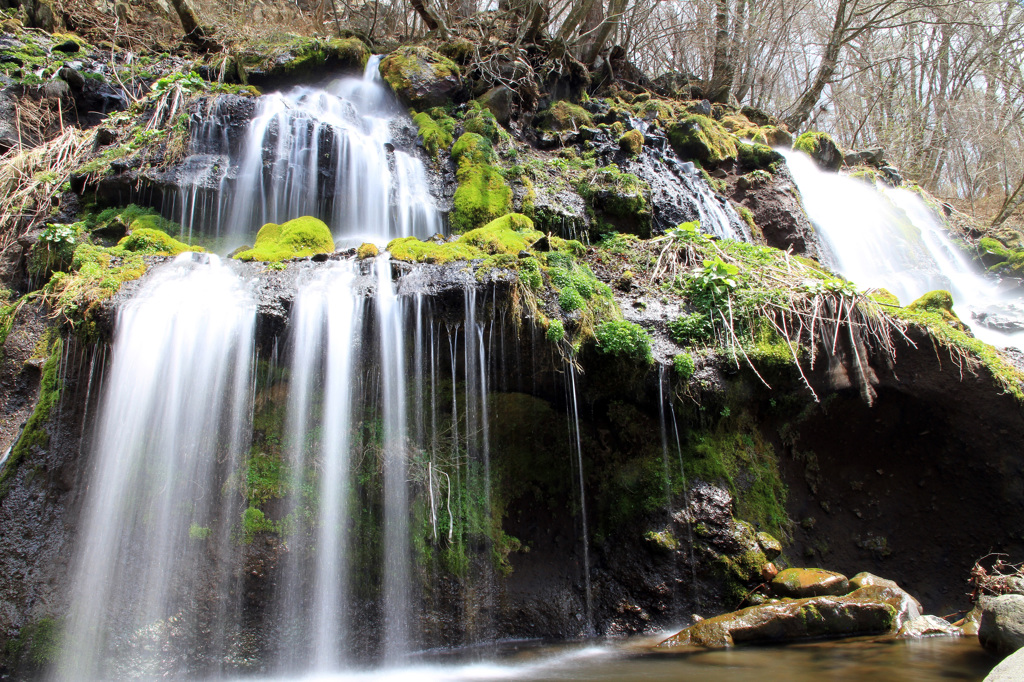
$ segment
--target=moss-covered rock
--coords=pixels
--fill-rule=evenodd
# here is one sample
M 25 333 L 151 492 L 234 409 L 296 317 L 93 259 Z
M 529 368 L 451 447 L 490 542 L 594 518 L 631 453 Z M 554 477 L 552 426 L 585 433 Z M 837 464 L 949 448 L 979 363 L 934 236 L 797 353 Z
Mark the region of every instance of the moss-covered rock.
M 357 248 L 357 257 L 361 260 L 363 260 L 376 257 L 379 253 L 379 249 L 375 244 L 369 243 L 364 243 Z
M 644 143 L 644 135 L 638 130 L 634 130 L 627 131 L 619 140 L 619 145 L 623 152 L 630 156 L 634 157 L 638 156 L 642 151 Z
M 419 112 L 412 118 L 418 127 L 424 147 L 431 156 L 436 159 L 439 151 L 448 149 L 452 143 L 455 126 L 455 120 L 438 110 L 436 118 L 427 112 Z
M 382 76 L 401 99 L 409 106 L 420 108 L 438 106 L 450 101 L 460 99 L 465 93 L 465 88 L 459 67 L 454 61 L 423 46 L 405 46 L 391 53 L 381 61 L 379 69 Z
M 843 163 L 844 153 L 831 136 L 823 132 L 809 131 L 799 136 L 793 144 L 793 149 L 804 152 L 813 158 L 820 167 L 832 171 L 837 171 Z
M 471 261 L 494 255 L 515 255 L 528 248 L 544 235 L 535 229 L 532 220 L 520 214 L 509 214 L 498 218 L 481 227 L 467 232 L 454 241 L 448 242 L 431 240 L 425 242 L 412 237 L 395 239 L 386 246 L 393 259 L 410 262 L 441 264 L 456 261 Z
M 501 172 L 492 165 L 494 155 L 489 141 L 478 133 L 467 132 L 462 135 L 452 148 L 452 156 L 457 164 L 458 187 L 454 195 L 453 209 L 449 217 L 451 228 L 458 233 L 465 232 L 488 223 L 510 211 L 512 200 L 512 191 Z
M 463 119 L 463 127 L 465 132 L 476 133 L 494 143 L 498 142 L 500 128 L 494 114 L 487 108 L 476 101 L 470 103 L 469 108 Z
M 800 598 L 828 595 L 840 595 L 847 594 L 850 590 L 848 579 L 839 573 L 815 568 L 790 568 L 782 571 L 773 579 L 770 585 L 773 593 L 781 597 Z
M 202 247 L 188 245 L 171 237 L 166 233 L 158 229 L 149 227 L 141 227 L 142 221 L 136 221 L 130 228 L 131 232 L 119 241 L 117 245 L 128 251 L 137 253 L 172 256 L 188 251 L 205 251 Z
M 633 234 L 646 238 L 651 234 L 652 211 L 650 202 L 651 190 L 649 185 L 635 175 L 623 172 L 616 166 L 607 166 L 582 176 L 576 184 L 577 191 L 587 202 L 596 219 L 592 222 L 591 229 L 598 234 L 621 232 Z
M 582 127 L 592 127 L 594 123 L 591 114 L 582 107 L 563 100 L 558 100 L 539 115 L 538 122 L 541 129 L 561 132 L 565 131 L 576 130 Z
M 371 55 L 369 47 L 359 38 L 353 37 L 324 39 L 290 35 L 285 39 L 263 46 L 261 50 L 242 54 L 236 61 L 236 65 L 245 72 L 244 78 L 254 86 L 271 87 L 282 84 L 319 79 L 328 71 L 346 70 L 352 72 L 364 69 Z
M 271 223 L 266 224 L 259 230 L 253 249 L 239 253 L 234 257 L 240 260 L 255 260 L 267 262 L 278 262 L 284 259 L 306 257 L 322 253 L 330 253 L 334 251 L 334 241 L 329 227 L 317 218 L 307 216 L 294 219 L 280 225 Z
M 966 329 L 962 322 L 953 309 L 953 297 L 949 291 L 941 290 L 935 290 L 925 294 L 907 306 L 909 311 L 922 311 L 939 315 L 950 325 L 962 330 Z
M 739 164 L 747 169 L 756 170 L 769 169 L 775 163 L 781 161 L 783 157 L 772 148 L 764 144 L 740 142 L 737 146 Z
M 727 160 L 736 159 L 738 151 L 734 138 L 719 123 L 708 117 L 698 114 L 691 114 L 682 117 L 668 128 L 668 137 L 675 151 L 682 157 L 695 159 L 704 164 L 715 165 Z

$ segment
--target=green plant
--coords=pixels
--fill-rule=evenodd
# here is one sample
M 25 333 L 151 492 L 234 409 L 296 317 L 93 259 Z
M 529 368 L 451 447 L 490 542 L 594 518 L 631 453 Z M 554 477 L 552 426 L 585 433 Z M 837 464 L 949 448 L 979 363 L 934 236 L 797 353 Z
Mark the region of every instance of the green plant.
M 564 337 L 565 333 L 564 324 L 559 320 L 552 320 L 545 334 L 545 338 L 552 343 L 559 343 Z
M 648 364 L 653 363 L 653 356 L 651 348 L 651 339 L 648 333 L 636 323 L 620 320 L 602 322 L 595 327 L 595 334 L 600 352 Z
M 673 341 L 682 345 L 687 345 L 704 342 L 710 340 L 713 334 L 713 327 L 711 321 L 705 313 L 695 312 L 681 317 L 668 323 L 669 334 Z
M 716 299 L 726 295 L 738 286 L 736 276 L 739 272 L 738 266 L 724 262 L 720 257 L 716 256 L 713 260 L 703 260 L 703 267 L 697 269 L 694 273 L 694 280 L 697 286 Z
M 559 303 L 562 309 L 567 312 L 571 312 L 582 309 L 585 305 L 584 299 L 576 289 L 568 285 L 562 289 L 559 295 Z
M 692 377 L 695 371 L 695 362 L 693 356 L 687 353 L 682 353 L 674 356 L 673 361 L 674 370 L 681 379 L 685 381 Z

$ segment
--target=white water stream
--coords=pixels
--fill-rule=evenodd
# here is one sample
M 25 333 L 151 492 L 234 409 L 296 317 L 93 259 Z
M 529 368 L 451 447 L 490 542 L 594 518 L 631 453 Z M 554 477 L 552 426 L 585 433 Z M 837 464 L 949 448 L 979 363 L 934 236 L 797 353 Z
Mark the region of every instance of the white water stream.
M 781 149 L 799 189 L 804 206 L 823 243 L 825 262 L 860 287 L 882 287 L 895 294 L 904 306 L 926 293 L 938 289 L 950 290 L 954 299 L 954 309 L 978 338 L 997 346 L 1020 345 L 1024 342 L 1024 304 L 1019 289 L 983 272 L 981 268 L 970 260 L 950 237 L 941 220 L 917 194 L 908 190 L 876 186 L 862 180 L 821 170 L 806 154 Z
M 220 610 L 209 617 L 225 632 L 228 628 L 228 594 L 216 575 L 206 575 L 207 585 L 193 576 L 211 552 L 219 565 L 233 565 L 237 547 L 226 524 L 217 522 L 230 513 L 217 490 L 226 473 L 236 468 L 248 441 L 255 306 L 243 283 L 215 257 L 185 253 L 154 275 L 134 298 L 119 310 L 112 365 L 102 398 L 92 460 L 94 469 L 81 524 L 73 574 L 75 579 L 61 658 L 52 676 L 60 680 L 104 679 L 154 674 L 159 651 L 146 651 L 148 636 L 175 630 L 177 614 L 205 609 Z M 115 650 L 124 654 L 115 661 L 111 655 Z M 200 608 L 198 599 L 212 600 Z

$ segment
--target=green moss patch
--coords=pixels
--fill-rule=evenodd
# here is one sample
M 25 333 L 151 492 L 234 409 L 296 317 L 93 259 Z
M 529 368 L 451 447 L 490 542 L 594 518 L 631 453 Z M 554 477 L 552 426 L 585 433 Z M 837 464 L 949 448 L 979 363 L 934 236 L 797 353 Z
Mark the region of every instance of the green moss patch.
M 635 129 L 627 132 L 619 139 L 619 145 L 623 152 L 630 156 L 635 157 L 641 153 L 644 143 L 644 136 L 640 131 Z
M 458 183 L 449 220 L 453 231 L 461 233 L 486 224 L 510 211 L 512 200 L 512 191 L 499 169 L 492 165 L 494 158 L 493 151 L 489 141 L 478 133 L 467 132 L 460 137 L 453 147 L 452 155 L 458 166 L 456 175 Z
M 424 46 L 404 46 L 391 53 L 381 61 L 379 68 L 382 77 L 407 104 L 418 107 L 440 106 L 463 89 L 460 69 L 454 61 Z
M 332 253 L 335 247 L 330 228 L 317 218 L 307 216 L 294 219 L 280 225 L 271 223 L 264 225 L 258 232 L 254 248 L 237 254 L 236 259 L 245 261 L 256 260 L 266 262 L 278 262 L 286 259 L 306 257 L 323 253 Z
M 582 127 L 592 127 L 594 123 L 591 114 L 581 107 L 564 100 L 558 100 L 539 115 L 539 126 L 543 129 L 555 131 L 565 131 L 576 130 Z
M 420 241 L 414 237 L 398 238 L 389 243 L 387 249 L 393 258 L 404 261 L 440 264 L 456 261 L 470 261 L 484 258 L 490 255 L 506 254 L 515 255 L 526 249 L 543 234 L 533 229 L 533 221 L 520 214 L 509 214 L 496 219 L 484 226 L 470 231 L 451 242 Z
M 668 128 L 668 137 L 674 149 L 681 157 L 696 159 L 703 164 L 715 165 L 737 157 L 738 151 L 735 139 L 719 123 L 708 117 L 697 114 L 689 114 L 681 118 Z
M 420 136 L 423 141 L 423 145 L 432 158 L 436 159 L 439 151 L 448 149 L 452 144 L 455 122 L 452 118 L 439 111 L 434 118 L 431 113 L 423 112 L 418 113 L 412 118 L 418 127 Z

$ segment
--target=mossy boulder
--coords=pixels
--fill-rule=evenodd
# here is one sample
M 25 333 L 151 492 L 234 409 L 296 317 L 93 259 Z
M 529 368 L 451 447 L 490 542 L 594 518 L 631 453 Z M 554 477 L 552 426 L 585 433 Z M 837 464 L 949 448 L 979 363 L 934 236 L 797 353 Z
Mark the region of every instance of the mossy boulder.
M 844 159 L 844 152 L 828 133 L 812 131 L 804 133 L 797 138 L 793 144 L 793 149 L 804 152 L 813 158 L 821 168 L 832 171 L 836 171 L 842 166 Z
M 278 262 L 286 259 L 305 257 L 323 253 L 332 253 L 335 248 L 330 228 L 317 218 L 307 216 L 288 221 L 280 225 L 271 223 L 264 225 L 257 234 L 254 248 L 237 254 L 235 258 L 245 261 L 254 260 L 266 262 Z
M 449 217 L 450 226 L 456 233 L 462 233 L 484 225 L 508 213 L 512 203 L 512 191 L 501 172 L 491 164 L 495 157 L 490 142 L 478 133 L 468 132 L 462 135 L 452 148 L 452 158 L 456 161 L 458 186 L 454 196 L 453 209 Z
M 842 595 L 851 591 L 848 579 L 841 574 L 823 569 L 811 568 L 790 568 L 782 571 L 773 579 L 770 586 L 773 593 L 780 597 L 801 598 L 829 595 Z
M 174 256 L 187 251 L 205 251 L 201 247 L 191 246 L 173 238 L 163 231 L 154 228 L 137 226 L 143 221 L 136 221 L 130 228 L 131 232 L 119 241 L 117 245 L 128 251 L 137 253 Z
M 890 633 L 896 632 L 904 621 L 899 609 L 899 599 L 883 587 L 867 587 L 844 596 L 819 596 L 760 605 L 700 621 L 664 641 L 657 646 L 659 650 L 690 646 L 694 647 L 719 648 L 745 644 L 762 644 L 792 642 L 804 640 Z
M 357 250 L 357 256 L 361 261 L 369 258 L 373 258 L 379 255 L 379 249 L 375 244 L 369 243 L 363 243 Z
M 454 241 L 433 240 L 421 241 L 412 236 L 393 240 L 386 246 L 393 259 L 411 262 L 442 264 L 455 261 L 471 261 L 495 255 L 515 255 L 526 249 L 544 235 L 535 229 L 532 219 L 520 214 L 509 214 L 496 219 L 481 227 L 467 232 Z
M 463 127 L 465 132 L 476 133 L 493 143 L 498 142 L 500 128 L 495 116 L 490 110 L 480 104 L 479 102 L 474 101 L 470 103 L 469 108 L 463 119 Z
M 238 65 L 246 71 L 245 77 L 250 84 L 261 87 L 268 87 L 322 79 L 325 74 L 340 71 L 357 72 L 364 69 L 371 55 L 369 47 L 359 38 L 353 37 L 323 39 L 292 36 L 288 40 L 268 46 L 262 53 L 242 55 L 237 61 Z
M 736 159 L 738 151 L 735 140 L 719 123 L 709 117 L 698 114 L 691 114 L 682 117 L 670 126 L 667 131 L 670 142 L 677 153 L 684 158 L 695 159 L 704 164 L 716 165 L 725 161 Z
M 740 142 L 737 146 L 737 157 L 741 166 L 747 169 L 754 170 L 766 170 L 771 168 L 773 164 L 783 160 L 781 154 L 765 144 Z
M 584 108 L 564 100 L 560 100 L 555 102 L 538 116 L 538 124 L 541 129 L 560 132 L 577 130 L 582 127 L 593 127 L 594 123 L 591 114 Z
M 907 310 L 927 312 L 939 315 L 944 321 L 960 330 L 966 329 L 962 322 L 953 309 L 953 298 L 951 292 L 944 290 L 935 290 L 925 294 L 907 306 Z
M 381 61 L 379 69 L 383 78 L 406 105 L 418 108 L 439 106 L 450 101 L 462 99 L 466 93 L 465 85 L 458 65 L 450 59 L 424 46 L 405 46 L 391 53 Z
M 619 145 L 621 150 L 629 156 L 634 157 L 638 156 L 642 151 L 644 143 L 644 135 L 638 130 L 634 130 L 627 131 L 619 140 Z

